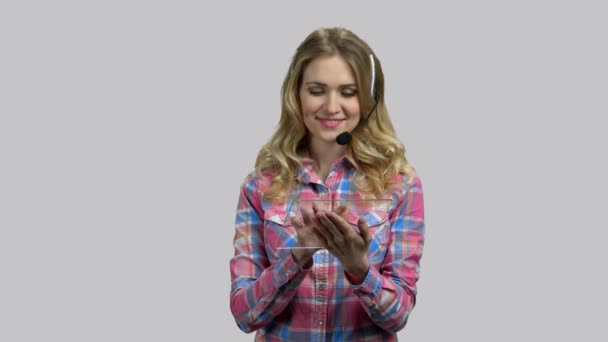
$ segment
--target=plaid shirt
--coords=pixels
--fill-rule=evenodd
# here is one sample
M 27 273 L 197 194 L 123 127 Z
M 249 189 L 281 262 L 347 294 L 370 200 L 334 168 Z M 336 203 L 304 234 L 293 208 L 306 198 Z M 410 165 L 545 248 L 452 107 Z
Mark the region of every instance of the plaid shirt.
M 232 286 L 230 301 L 231 310 L 240 329 L 246 332 L 256 331 L 256 341 L 397 341 L 396 332 L 404 327 L 415 303 L 419 266 L 424 239 L 424 220 L 423 195 L 419 177 L 414 174 L 413 182 L 407 183 L 406 177 L 399 176 L 399 187 L 386 193 L 391 202 L 384 222 L 368 222 L 373 236 L 368 252 L 370 268 L 363 282 L 358 285 L 349 284 L 338 259 L 323 248 L 314 254 L 312 267 L 304 269 L 295 262 L 289 249 L 277 248 L 296 245 L 296 235 L 294 227 L 284 221 L 289 203 L 275 203 L 262 197 L 270 185 L 270 177 L 258 178 L 251 172 L 243 182 L 237 209 L 234 242 L 235 254 L 230 263 Z M 288 198 L 315 199 L 355 199 L 360 197 L 354 185 L 355 168 L 344 158 L 340 158 L 333 165 L 325 182 L 321 181 L 313 169 L 313 163 L 306 158 L 299 172 L 300 186 L 294 188 Z

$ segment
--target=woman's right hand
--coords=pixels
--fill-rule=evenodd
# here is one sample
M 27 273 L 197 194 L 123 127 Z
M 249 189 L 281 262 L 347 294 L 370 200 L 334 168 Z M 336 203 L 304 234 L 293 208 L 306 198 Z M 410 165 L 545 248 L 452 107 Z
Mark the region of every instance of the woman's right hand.
M 309 208 L 301 208 L 302 220 L 296 217 L 291 217 L 291 222 L 295 229 L 297 236 L 297 240 L 296 244 L 292 250 L 292 254 L 296 261 L 301 267 L 309 263 L 314 253 L 325 245 L 321 237 L 317 232 L 314 226 L 315 222 L 314 218 L 316 213 L 316 208 L 311 209 Z

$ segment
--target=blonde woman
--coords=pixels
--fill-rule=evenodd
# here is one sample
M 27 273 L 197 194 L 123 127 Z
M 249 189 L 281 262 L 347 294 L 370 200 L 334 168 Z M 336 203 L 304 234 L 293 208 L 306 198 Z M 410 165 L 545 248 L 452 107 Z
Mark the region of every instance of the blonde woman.
M 324 28 L 313 32 L 298 46 L 282 86 L 282 111 L 277 130 L 259 152 L 254 170 L 242 183 L 237 211 L 234 241 L 235 254 L 230 263 L 232 286 L 229 305 L 239 328 L 246 332 L 256 331 L 256 341 L 396 341 L 398 331 L 404 327 L 415 304 L 425 227 L 421 181 L 405 157 L 405 149 L 396 136 L 384 100 L 384 78 L 380 62 L 369 46 L 351 31 L 343 28 Z M 351 200 L 352 199 L 388 199 L 386 217 L 378 222 L 369 222 L 362 218 L 350 223 L 346 207 L 302 211 L 302 219 L 284 220 L 294 199 Z

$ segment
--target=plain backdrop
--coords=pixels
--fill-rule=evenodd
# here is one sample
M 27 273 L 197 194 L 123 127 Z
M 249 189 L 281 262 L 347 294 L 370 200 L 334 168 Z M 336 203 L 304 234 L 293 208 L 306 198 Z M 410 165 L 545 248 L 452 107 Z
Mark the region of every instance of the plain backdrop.
M 0 7 L 0 341 L 253 341 L 238 329 L 229 311 L 230 277 L 228 263 L 233 251 L 234 216 L 239 186 L 254 164 L 255 156 L 277 125 L 280 107 L 279 89 L 297 45 L 316 27 L 341 26 L 351 29 L 370 44 L 382 63 L 386 80 L 386 101 L 397 132 L 422 180 L 425 196 L 427 238 L 421 266 L 418 302 L 405 329 L 398 334 L 402 341 L 593 341 L 606 340 L 606 236 L 606 119 L 608 115 L 607 6 L 603 1 L 423 1 L 395 2 L 345 1 L 267 2 L 127 1 L 3 1 Z

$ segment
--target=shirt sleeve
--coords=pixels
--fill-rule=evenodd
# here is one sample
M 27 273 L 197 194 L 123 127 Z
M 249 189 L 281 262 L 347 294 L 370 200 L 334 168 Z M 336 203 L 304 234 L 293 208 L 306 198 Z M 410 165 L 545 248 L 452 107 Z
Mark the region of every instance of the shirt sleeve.
M 354 291 L 370 318 L 379 326 L 388 331 L 397 332 L 404 327 L 416 301 L 416 283 L 419 278 L 419 267 L 424 241 L 424 233 L 425 229 L 424 216 L 423 195 L 420 178 L 414 174 L 412 182 L 406 185 L 390 218 L 390 242 L 387 253 L 379 269 L 371 267 L 363 282 L 357 285 L 353 285 Z
M 235 222 L 235 233 L 233 242 L 235 251 L 234 256 L 230 261 L 231 281 L 230 307 L 237 324 L 241 330 L 248 333 L 259 329 L 269 323 L 272 319 L 283 311 L 295 294 L 298 287 L 310 269 L 302 269 L 295 261 L 290 253 L 278 263 L 271 266 L 265 252 L 263 211 L 258 181 L 250 174 L 241 187 Z

